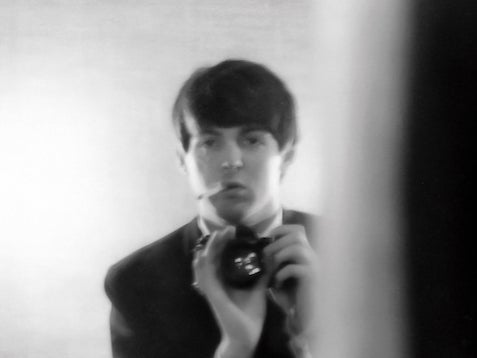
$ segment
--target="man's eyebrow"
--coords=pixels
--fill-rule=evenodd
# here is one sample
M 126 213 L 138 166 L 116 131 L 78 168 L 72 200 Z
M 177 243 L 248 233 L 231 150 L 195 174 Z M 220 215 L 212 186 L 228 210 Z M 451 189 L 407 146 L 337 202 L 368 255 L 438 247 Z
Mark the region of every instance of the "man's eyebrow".
M 261 126 L 246 126 L 248 127 L 243 127 L 241 131 L 244 135 L 245 134 L 252 132 L 270 132 L 268 129 Z
M 205 128 L 200 128 L 199 130 L 199 134 L 202 135 L 219 135 L 220 133 L 217 129 L 209 127 Z

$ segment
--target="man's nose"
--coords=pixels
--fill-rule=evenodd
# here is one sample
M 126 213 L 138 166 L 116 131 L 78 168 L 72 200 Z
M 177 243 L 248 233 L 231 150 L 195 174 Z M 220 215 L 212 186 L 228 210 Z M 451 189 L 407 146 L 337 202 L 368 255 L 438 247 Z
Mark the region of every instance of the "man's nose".
M 220 164 L 221 168 L 226 170 L 231 169 L 235 169 L 235 170 L 239 169 L 243 167 L 243 155 L 242 150 L 237 143 L 229 143 L 224 147 L 224 152 L 222 157 L 222 161 Z

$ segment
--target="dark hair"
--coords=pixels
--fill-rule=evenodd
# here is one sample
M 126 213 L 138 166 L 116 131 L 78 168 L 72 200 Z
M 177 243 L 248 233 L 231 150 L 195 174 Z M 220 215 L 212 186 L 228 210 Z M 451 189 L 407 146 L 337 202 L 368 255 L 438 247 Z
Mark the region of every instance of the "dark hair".
M 173 121 L 174 127 L 184 149 L 188 150 L 190 137 L 185 124 L 185 114 L 188 113 L 195 118 L 200 128 L 214 126 L 223 128 L 248 125 L 269 131 L 273 135 L 281 150 L 287 143 L 296 143 L 297 131 L 293 98 L 283 82 L 265 66 L 244 60 L 226 60 L 214 66 L 200 69 L 194 72 L 181 88 L 173 108 Z

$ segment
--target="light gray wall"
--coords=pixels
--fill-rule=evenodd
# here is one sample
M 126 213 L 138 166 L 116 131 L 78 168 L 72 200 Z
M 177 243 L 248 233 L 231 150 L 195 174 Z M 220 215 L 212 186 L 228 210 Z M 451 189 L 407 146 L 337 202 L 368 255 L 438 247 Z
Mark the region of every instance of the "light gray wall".
M 261 1 L 187 0 L 135 1 L 115 0 L 93 1 L 0 1 L 0 357 L 106 357 L 110 356 L 108 322 L 109 305 L 103 293 L 102 282 L 108 266 L 131 251 L 158 238 L 194 215 L 194 203 L 191 199 L 186 180 L 176 165 L 174 141 L 169 118 L 170 108 L 178 87 L 194 68 L 230 57 L 247 58 L 267 64 L 285 80 L 296 97 L 302 137 L 296 160 L 284 182 L 284 201 L 289 206 L 315 212 L 321 212 L 320 133 L 321 119 L 314 80 L 313 11 L 310 1 Z

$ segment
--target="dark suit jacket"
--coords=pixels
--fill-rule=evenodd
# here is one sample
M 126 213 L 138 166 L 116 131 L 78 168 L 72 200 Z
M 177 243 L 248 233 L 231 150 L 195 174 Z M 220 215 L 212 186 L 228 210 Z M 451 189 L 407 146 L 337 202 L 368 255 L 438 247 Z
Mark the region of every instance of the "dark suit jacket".
M 200 234 L 196 218 L 189 223 L 161 239 L 135 252 L 111 267 L 105 279 L 105 290 L 112 303 L 110 323 L 113 354 L 114 358 L 144 358 L 148 357 L 161 358 L 212 358 L 220 340 L 220 332 L 206 300 L 191 287 L 193 247 Z M 267 314 L 262 336 L 256 351 L 255 357 L 293 357 L 288 344 L 289 339 L 284 322 L 284 314 L 273 301 L 269 300 L 267 308 Z M 310 239 L 310 232 L 314 218 L 309 214 L 293 211 L 284 211 L 284 224 L 299 224 L 304 225 Z

